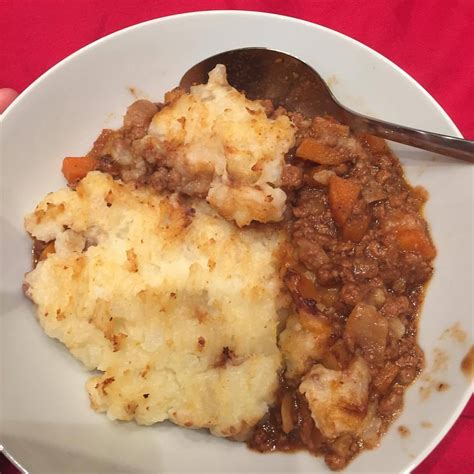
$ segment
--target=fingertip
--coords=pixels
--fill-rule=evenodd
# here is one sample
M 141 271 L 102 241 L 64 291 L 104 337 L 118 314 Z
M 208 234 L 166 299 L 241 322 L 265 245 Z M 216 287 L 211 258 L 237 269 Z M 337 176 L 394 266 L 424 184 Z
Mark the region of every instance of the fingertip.
M 18 95 L 18 94 L 14 89 L 8 88 L 0 88 L 0 113 L 2 113 Z

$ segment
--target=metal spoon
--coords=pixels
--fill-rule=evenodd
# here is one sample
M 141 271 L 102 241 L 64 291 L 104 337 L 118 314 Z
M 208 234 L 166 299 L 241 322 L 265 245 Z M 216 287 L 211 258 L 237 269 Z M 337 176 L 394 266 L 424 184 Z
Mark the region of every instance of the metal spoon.
M 474 142 L 458 138 L 411 128 L 368 117 L 353 111 L 340 104 L 324 81 L 314 69 L 302 61 L 288 54 L 265 48 L 244 48 L 224 52 L 201 61 L 186 72 L 180 82 L 180 86 L 186 89 L 192 85 L 207 82 L 209 72 L 218 64 L 223 64 L 227 67 L 228 80 L 231 85 L 242 91 L 251 99 L 271 99 L 275 105 L 285 107 L 288 111 L 300 112 L 306 116 L 331 115 L 339 121 L 348 125 L 356 132 L 367 133 L 408 145 L 474 163 Z

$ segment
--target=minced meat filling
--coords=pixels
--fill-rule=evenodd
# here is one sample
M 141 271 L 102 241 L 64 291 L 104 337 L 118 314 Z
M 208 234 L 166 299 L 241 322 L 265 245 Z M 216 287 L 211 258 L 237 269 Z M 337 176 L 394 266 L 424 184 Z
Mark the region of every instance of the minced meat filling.
M 405 180 L 400 164 L 383 140 L 368 135 L 354 136 L 348 128 L 329 118 L 317 117 L 312 121 L 293 115 L 293 122 L 298 124 L 296 156 L 288 157 L 283 179 L 291 213 L 287 223 L 291 243 L 282 273 L 297 308 L 297 318 L 290 317 L 280 337 L 280 343 L 287 365 L 277 403 L 257 427 L 249 444 L 252 448 L 262 451 L 305 449 L 323 457 L 331 469 L 341 469 L 362 449 L 375 447 L 383 433 L 402 408 L 404 391 L 423 368 L 423 354 L 416 341 L 418 314 L 426 285 L 433 271 L 432 260 L 436 254 L 421 212 L 427 195 L 423 189 L 410 187 Z M 351 380 L 350 368 L 359 357 L 367 370 L 353 379 L 356 384 L 366 377 L 368 389 L 347 386 L 348 398 L 330 386 L 341 377 Z M 309 138 L 317 156 L 307 153 L 302 145 Z M 330 406 L 332 413 L 327 417 L 322 412 Z M 350 406 L 359 394 L 361 403 Z M 313 396 L 308 398 L 308 387 L 312 388 Z
M 275 405 L 256 427 L 247 443 L 251 448 L 262 451 L 305 449 L 323 457 L 331 469 L 341 469 L 360 451 L 377 445 L 381 436 L 402 408 L 404 392 L 423 368 L 423 354 L 417 343 L 417 320 L 426 284 L 433 273 L 432 261 L 436 253 L 421 211 L 427 197 L 425 190 L 408 186 L 399 162 L 383 140 L 367 135 L 356 135 L 347 127 L 328 117 L 307 118 L 290 112 L 289 116 L 296 129 L 296 145 L 287 155 L 281 179 L 283 189 L 287 195 L 287 210 L 282 224 L 288 230 L 289 241 L 282 255 L 281 275 L 294 302 L 294 314 L 290 315 L 278 341 L 286 363 Z M 134 181 L 139 186 L 151 186 L 158 191 L 178 191 L 191 196 L 204 197 L 209 187 L 209 176 L 191 180 L 180 174 L 144 138 L 153 115 L 163 106 L 140 99 L 130 106 L 120 131 L 104 130 L 96 141 L 89 155 L 97 160 L 99 169 L 127 182 Z M 267 113 L 274 117 L 287 112 L 281 109 L 274 110 L 270 103 Z

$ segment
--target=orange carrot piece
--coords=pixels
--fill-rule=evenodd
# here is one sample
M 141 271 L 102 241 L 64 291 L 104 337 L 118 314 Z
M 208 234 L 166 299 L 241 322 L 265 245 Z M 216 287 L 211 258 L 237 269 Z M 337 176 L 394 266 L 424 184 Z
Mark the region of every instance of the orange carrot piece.
M 363 214 L 354 219 L 347 220 L 342 229 L 342 235 L 345 240 L 349 240 L 356 243 L 360 242 L 363 237 L 366 233 L 369 227 L 370 223 L 370 216 L 367 214 Z
M 300 158 L 324 165 L 338 165 L 350 159 L 350 155 L 345 149 L 332 147 L 326 145 L 310 137 L 307 137 L 302 140 L 296 151 L 296 156 Z
M 88 172 L 94 170 L 96 167 L 97 162 L 94 158 L 87 156 L 83 157 L 68 157 L 64 158 L 62 166 L 62 172 L 69 184 L 73 184 L 87 175 Z
M 360 134 L 358 137 L 361 141 L 372 153 L 377 154 L 387 154 L 391 152 L 385 140 L 379 137 L 373 135 L 367 134 Z
M 334 219 L 338 225 L 343 227 L 349 217 L 361 191 L 361 186 L 357 183 L 351 180 L 341 178 L 337 176 L 332 176 L 329 180 L 329 186 L 328 195 L 330 208 Z
M 434 258 L 436 255 L 436 250 L 429 237 L 423 230 L 417 229 L 408 229 L 400 231 L 397 235 L 397 239 L 398 245 L 401 250 L 410 251 L 418 253 L 424 258 L 429 260 Z

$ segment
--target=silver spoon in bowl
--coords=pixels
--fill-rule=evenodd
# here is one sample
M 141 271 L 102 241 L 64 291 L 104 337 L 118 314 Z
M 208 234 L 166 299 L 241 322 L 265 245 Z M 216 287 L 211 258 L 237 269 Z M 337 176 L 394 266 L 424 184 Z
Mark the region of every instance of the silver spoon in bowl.
M 466 140 L 450 136 L 415 129 L 368 117 L 346 108 L 334 97 L 326 83 L 314 69 L 302 61 L 286 53 L 264 48 L 242 48 L 221 53 L 201 61 L 186 72 L 180 82 L 180 86 L 187 89 L 192 85 L 207 82 L 209 72 L 218 64 L 226 65 L 229 84 L 240 90 L 244 91 L 249 99 L 271 99 L 274 105 L 283 107 L 290 111 L 299 112 L 306 116 L 331 115 L 339 121 L 351 127 L 354 132 L 368 133 L 382 138 L 474 163 L 474 141 Z

